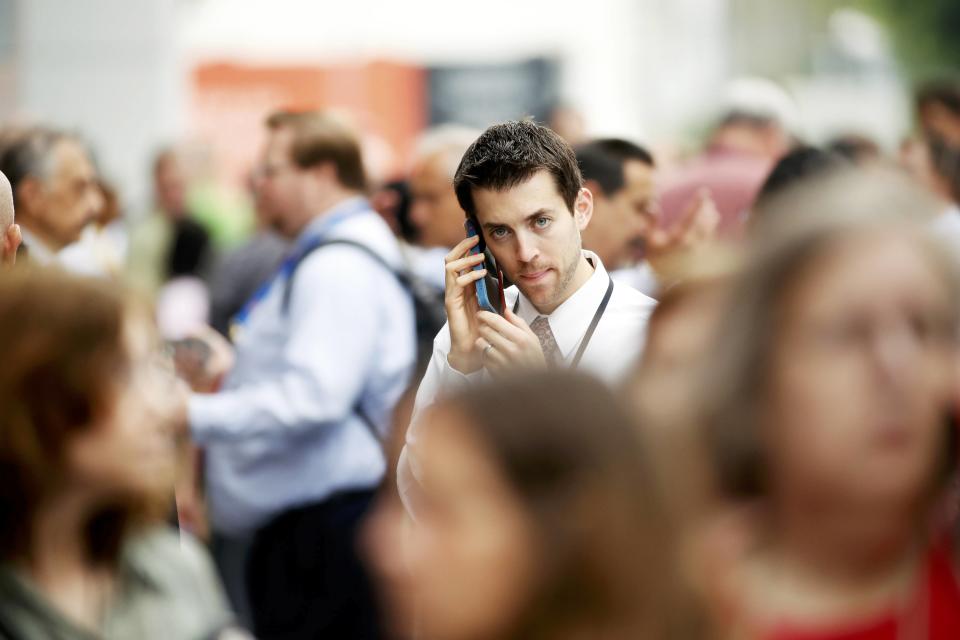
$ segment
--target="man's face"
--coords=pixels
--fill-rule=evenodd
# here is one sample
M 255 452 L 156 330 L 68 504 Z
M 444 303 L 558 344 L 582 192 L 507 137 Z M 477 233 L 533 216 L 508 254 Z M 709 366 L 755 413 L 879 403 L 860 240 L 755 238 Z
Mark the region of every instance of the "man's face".
M 78 240 L 85 226 L 94 220 L 103 204 L 102 194 L 96 182 L 96 172 L 90 159 L 80 144 L 67 140 L 59 143 L 53 151 L 51 175 L 44 183 L 36 200 L 32 217 L 46 236 L 61 248 Z
M 589 222 L 592 211 L 592 199 L 588 190 L 581 190 L 572 214 L 567 207 L 551 174 L 541 170 L 525 182 L 504 191 L 477 189 L 473 191 L 473 199 L 485 241 L 504 273 L 541 312 L 550 313 L 575 290 L 574 278 L 581 259 L 581 243 L 580 232 Z
M 453 247 L 464 238 L 464 213 L 457 200 L 451 178 L 445 165 L 445 154 L 437 153 L 423 159 L 417 163 L 411 174 L 410 181 L 412 199 L 411 208 L 411 219 L 419 234 L 418 243 L 427 247 Z
M 281 127 L 270 131 L 261 154 L 260 165 L 256 173 L 255 183 L 256 205 L 264 223 L 282 235 L 289 237 L 296 236 L 300 228 L 296 222 L 300 217 L 302 198 L 302 171 L 292 162 L 291 153 L 293 133 L 290 129 Z
M 174 220 L 183 218 L 186 214 L 187 179 L 181 163 L 175 157 L 168 157 L 157 164 L 154 179 L 154 186 L 158 205 L 166 216 Z
M 609 269 L 621 267 L 631 256 L 632 248 L 643 241 L 657 223 L 657 200 L 653 168 L 638 160 L 628 160 L 623 164 L 624 186 L 612 195 L 595 194 L 595 215 L 589 228 L 584 234 L 584 243 L 587 248 L 597 253 Z

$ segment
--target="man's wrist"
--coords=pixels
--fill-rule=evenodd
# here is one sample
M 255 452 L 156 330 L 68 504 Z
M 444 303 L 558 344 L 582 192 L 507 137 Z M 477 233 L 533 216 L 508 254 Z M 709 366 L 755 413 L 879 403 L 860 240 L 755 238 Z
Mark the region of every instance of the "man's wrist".
M 478 371 L 482 368 L 482 364 L 476 356 L 471 353 L 465 356 L 452 350 L 447 357 L 448 364 L 455 370 L 466 375 Z

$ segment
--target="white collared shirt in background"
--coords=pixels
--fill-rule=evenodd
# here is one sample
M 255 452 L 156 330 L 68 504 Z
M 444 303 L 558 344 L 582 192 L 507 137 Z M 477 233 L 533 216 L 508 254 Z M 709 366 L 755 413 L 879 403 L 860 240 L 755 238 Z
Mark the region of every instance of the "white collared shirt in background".
M 624 284 L 615 282 L 610 300 L 583 355 L 578 368 L 612 385 L 621 382 L 638 361 L 645 343 L 647 324 L 656 302 L 651 298 Z M 446 324 L 434 340 L 434 352 L 418 391 L 413 415 L 398 466 L 398 488 L 405 503 L 410 510 L 409 493 L 417 478 L 416 452 L 419 431 L 418 422 L 424 410 L 444 395 L 472 381 L 479 381 L 489 376 L 485 370 L 467 375 L 460 373 L 450 365 L 447 358 L 451 345 L 449 329 Z M 570 366 L 607 290 L 610 280 L 607 272 L 595 253 L 583 251 L 594 267 L 594 272 L 586 282 L 552 313 L 546 316 L 566 365 Z M 514 285 L 505 291 L 506 304 L 512 309 L 519 296 L 518 314 L 528 325 L 540 314 Z
M 660 286 L 657 276 L 651 265 L 646 259 L 632 266 L 615 270 L 610 272 L 615 282 L 624 284 L 646 295 L 656 299 Z
M 299 505 L 319 502 L 340 491 L 374 488 L 386 470 L 382 446 L 355 410 L 359 405 L 383 433 L 390 423 L 394 406 L 409 383 L 415 360 L 415 329 L 412 299 L 390 271 L 355 246 L 333 245 L 319 249 L 304 258 L 294 274 L 288 310 L 282 308 L 285 277 L 276 277 L 267 293 L 251 311 L 237 342 L 237 360 L 219 393 L 191 396 L 188 418 L 195 441 L 206 448 L 206 477 L 213 529 L 224 534 L 240 534 L 260 526 L 272 516 Z M 400 249 L 388 226 L 370 209 L 344 219 L 329 231 L 323 231 L 326 220 L 336 214 L 337 208 L 315 219 L 297 241 L 298 247 L 314 236 L 355 240 L 371 248 L 390 264 L 401 265 Z
M 21 225 L 21 230 L 22 246 L 26 248 L 28 260 L 39 266 L 47 266 L 59 263 L 58 254 L 49 248 L 36 236 L 27 229 Z

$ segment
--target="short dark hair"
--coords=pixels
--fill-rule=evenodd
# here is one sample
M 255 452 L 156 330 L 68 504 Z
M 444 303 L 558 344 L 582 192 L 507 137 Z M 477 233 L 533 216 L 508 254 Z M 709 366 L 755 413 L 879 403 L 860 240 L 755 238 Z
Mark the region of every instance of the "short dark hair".
M 505 190 L 516 186 L 531 178 L 535 173 L 546 170 L 550 173 L 568 209 L 572 214 L 577 195 L 582 187 L 582 177 L 573 150 L 567 142 L 552 130 L 531 120 L 527 119 L 496 124 L 485 130 L 466 151 L 457 169 L 454 179 L 454 188 L 459 204 L 469 217 L 476 218 L 476 210 L 473 197 L 473 189 Z
M 342 186 L 359 191 L 365 191 L 367 184 L 359 141 L 355 133 L 344 123 L 329 113 L 318 111 L 279 111 L 270 115 L 265 122 L 269 130 L 288 129 L 292 131 L 294 136 L 291 151 L 291 158 L 295 165 L 303 169 L 311 167 L 327 162 L 332 163 L 336 170 L 338 179 Z
M 800 184 L 825 175 L 835 170 L 852 167 L 852 163 L 841 155 L 812 146 L 799 146 L 782 157 L 774 166 L 768 175 L 760 189 L 754 207 L 755 212 L 763 209 L 765 204 L 778 195 Z
M 956 116 L 960 116 L 960 80 L 953 78 L 942 78 L 922 84 L 916 91 L 915 98 L 915 105 L 918 111 L 929 105 L 938 104 L 944 107 Z
M 643 147 L 623 139 L 608 138 L 587 142 L 575 147 L 575 152 L 584 180 L 593 180 L 597 182 L 605 195 L 610 196 L 622 189 L 625 183 L 624 166 L 627 161 L 635 160 L 654 168 L 655 162 L 651 153 Z

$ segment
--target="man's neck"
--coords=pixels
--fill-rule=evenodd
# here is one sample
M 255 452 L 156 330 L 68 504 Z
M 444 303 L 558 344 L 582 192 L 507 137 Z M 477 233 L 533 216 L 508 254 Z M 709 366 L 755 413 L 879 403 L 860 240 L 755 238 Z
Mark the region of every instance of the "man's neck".
M 82 498 L 67 498 L 41 508 L 34 521 L 31 543 L 31 555 L 22 569 L 56 607 L 69 618 L 87 628 L 94 628 L 98 626 L 112 578 L 110 570 L 93 566 L 88 554 L 86 530 L 90 509 L 90 503 Z
M 342 189 L 332 193 L 327 197 L 315 199 L 310 205 L 307 216 L 304 222 L 296 231 L 292 239 L 299 237 L 311 225 L 316 221 L 327 216 L 338 206 L 351 199 L 361 196 L 359 192 L 351 190 Z

